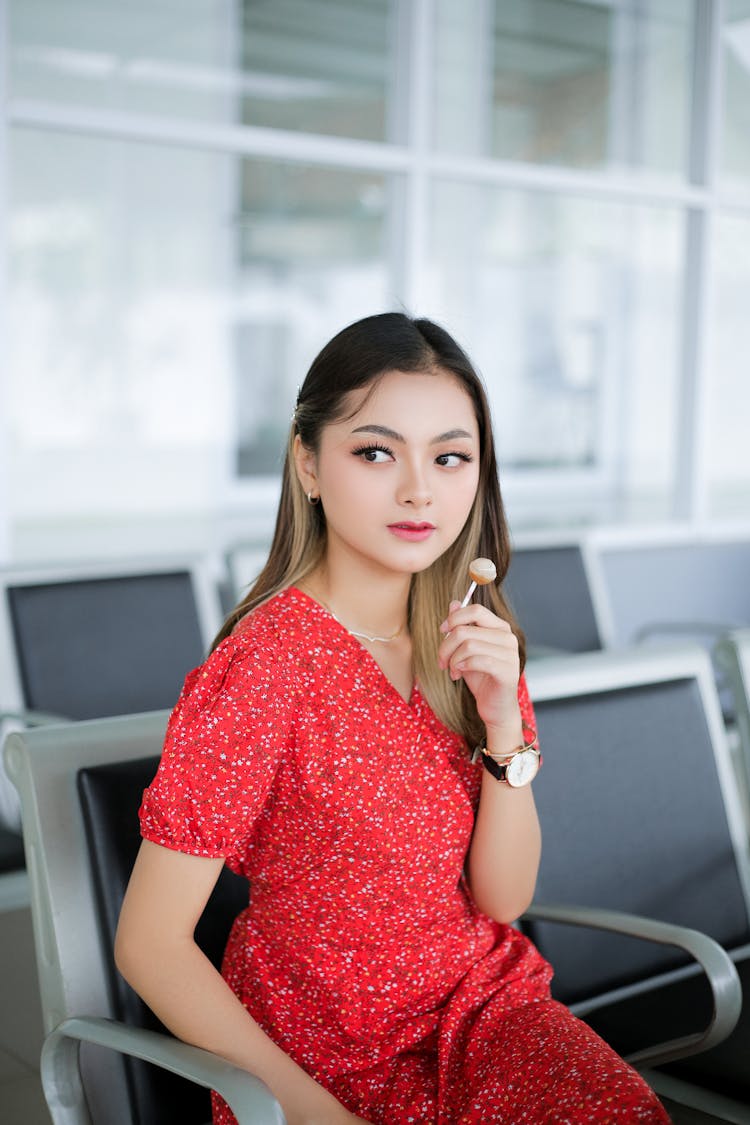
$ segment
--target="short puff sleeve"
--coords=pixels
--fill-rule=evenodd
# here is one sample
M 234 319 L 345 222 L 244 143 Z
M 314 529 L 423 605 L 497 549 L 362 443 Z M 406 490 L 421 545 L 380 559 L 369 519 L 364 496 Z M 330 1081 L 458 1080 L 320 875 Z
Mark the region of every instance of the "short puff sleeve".
M 294 741 L 291 729 L 293 705 L 283 656 L 271 641 L 248 641 L 246 633 L 225 639 L 202 665 L 188 675 L 180 697 L 170 717 L 159 767 L 153 782 L 145 791 L 139 813 L 142 838 L 187 854 L 223 859 L 235 870 L 241 869 L 244 849 L 266 801 L 282 755 Z

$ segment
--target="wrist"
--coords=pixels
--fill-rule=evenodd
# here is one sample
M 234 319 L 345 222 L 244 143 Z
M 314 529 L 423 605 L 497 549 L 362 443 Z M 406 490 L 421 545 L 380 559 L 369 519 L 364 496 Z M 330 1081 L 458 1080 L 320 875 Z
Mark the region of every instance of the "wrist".
M 536 730 L 524 724 L 522 730 L 522 741 L 509 749 L 499 750 L 499 743 L 489 744 L 488 739 L 483 739 L 475 749 L 472 758 L 472 763 L 481 760 L 485 769 L 493 778 L 513 788 L 523 788 L 535 777 L 541 765 L 542 760 L 538 745 Z
M 488 754 L 499 760 L 510 757 L 520 749 L 527 740 L 528 733 L 519 719 L 516 723 L 505 726 L 493 726 L 489 725 L 485 727 L 486 734 L 483 742 L 483 746 Z

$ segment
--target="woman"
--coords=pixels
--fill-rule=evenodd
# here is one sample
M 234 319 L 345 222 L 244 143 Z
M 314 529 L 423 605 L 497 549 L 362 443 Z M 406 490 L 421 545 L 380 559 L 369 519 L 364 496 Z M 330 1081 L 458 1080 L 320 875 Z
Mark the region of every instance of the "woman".
M 496 584 L 486 585 L 463 607 L 473 557 L 494 559 L 501 582 L 510 553 L 485 393 L 467 357 L 445 331 L 428 321 L 385 313 L 344 328 L 318 355 L 301 389 L 291 429 L 276 528 L 268 563 L 249 594 L 230 616 L 208 661 L 190 675 L 170 721 L 162 762 L 140 810 L 143 842 L 122 911 L 115 956 L 122 973 L 177 1036 L 217 1053 L 260 1076 L 280 1100 L 289 1123 L 403 1123 L 668 1121 L 657 1099 L 635 1072 L 549 995 L 550 968 L 527 939 L 510 926 L 532 899 L 540 853 L 540 834 L 529 780 L 540 762 L 523 672 L 523 638 Z M 194 944 L 192 932 L 224 862 L 250 879 L 250 904 L 233 925 L 221 977 Z M 234 1121 L 226 1105 L 214 1098 L 217 1125 Z

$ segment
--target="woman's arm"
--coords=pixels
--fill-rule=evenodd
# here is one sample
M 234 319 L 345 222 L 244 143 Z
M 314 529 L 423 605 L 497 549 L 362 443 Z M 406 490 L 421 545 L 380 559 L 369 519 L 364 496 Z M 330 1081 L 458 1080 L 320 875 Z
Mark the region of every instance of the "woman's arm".
M 483 771 L 480 802 L 466 866 L 470 890 L 479 909 L 498 921 L 511 923 L 525 910 L 533 897 L 541 851 L 541 833 L 530 786 L 516 790 Z M 486 726 L 488 751 L 497 758 L 509 756 L 523 743 L 523 730 L 518 698 L 520 670 L 517 640 L 506 622 L 481 605 L 473 604 L 463 608 L 455 601 L 441 629 L 445 636 L 439 651 L 440 665 L 448 670 L 453 679 L 462 678 L 475 698 L 479 714 Z
M 193 932 L 222 868 L 223 861 L 186 855 L 146 841 L 142 843 L 122 908 L 115 944 L 115 959 L 119 971 L 169 1029 L 182 1040 L 218 1054 L 261 1078 L 280 1101 L 289 1125 L 345 1125 L 359 1120 L 292 1061 L 260 1028 L 194 941 Z
M 484 769 L 479 807 L 466 865 L 467 877 L 474 901 L 481 911 L 498 921 L 510 923 L 524 912 L 533 898 L 541 852 L 541 834 L 531 786 L 516 789 L 495 779 Z M 494 750 L 488 735 L 488 747 Z

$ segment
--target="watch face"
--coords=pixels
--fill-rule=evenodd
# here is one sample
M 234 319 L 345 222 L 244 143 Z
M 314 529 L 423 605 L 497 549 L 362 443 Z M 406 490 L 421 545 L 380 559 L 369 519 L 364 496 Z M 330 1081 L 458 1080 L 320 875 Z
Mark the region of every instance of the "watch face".
M 534 750 L 525 750 L 515 755 L 507 766 L 506 773 L 507 783 L 513 787 L 522 787 L 530 783 L 537 774 L 539 767 L 539 754 Z

